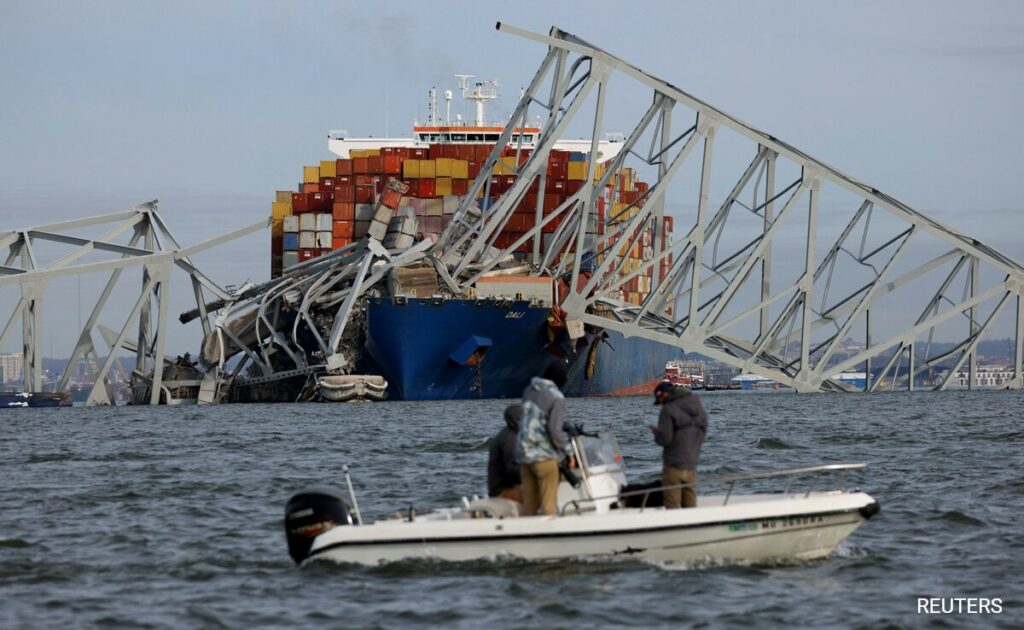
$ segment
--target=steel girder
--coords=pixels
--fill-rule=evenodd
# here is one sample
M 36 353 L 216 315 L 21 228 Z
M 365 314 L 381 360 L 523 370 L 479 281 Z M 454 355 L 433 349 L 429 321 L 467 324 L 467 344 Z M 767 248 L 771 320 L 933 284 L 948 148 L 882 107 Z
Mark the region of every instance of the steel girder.
M 432 252 L 452 265 L 452 275 L 463 292 L 523 244 L 531 243 L 535 274 L 568 277 L 569 294 L 562 305 L 572 319 L 697 352 L 804 392 L 850 389 L 836 378 L 844 371 L 860 368 L 867 372 L 867 389 L 915 385 L 914 377 L 944 369 L 946 376 L 929 380 L 932 387 L 944 388 L 967 361 L 971 387 L 976 381 L 978 344 L 1002 316 L 1012 320 L 1015 371 L 1005 387 L 1021 387 L 1024 267 L 1019 262 L 591 44 L 555 27 L 545 36 L 500 23 L 498 29 L 546 46 L 547 52 L 477 180 Z M 549 155 L 555 143 L 584 110 L 593 112 L 592 122 L 579 121 L 593 133 L 591 156 L 596 154 L 613 79 L 620 91 L 648 91 L 651 102 L 601 175 L 592 159 L 583 186 L 550 214 L 543 215 L 538 201 L 536 225 L 504 250 L 493 245 L 532 185 L 543 192 Z M 489 175 L 515 128 L 524 124 L 537 106 L 548 116 L 537 145 L 525 161 L 516 160 L 516 184 L 482 213 L 475 209 L 475 196 L 489 197 Z M 635 168 L 651 181 L 650 189 L 616 216 L 598 214 L 599 199 L 616 199 L 623 167 Z M 623 299 L 622 288 L 648 277 L 652 286 L 638 304 Z M 673 242 L 663 237 L 666 214 L 687 220 L 685 234 Z M 751 155 L 745 169 L 715 154 L 719 144 Z M 654 240 L 639 258 L 632 254 L 650 233 Z M 888 362 L 872 382 L 871 359 Z M 596 267 L 587 252 L 599 251 Z M 1002 311 L 1013 301 L 1017 312 Z M 941 345 L 936 335 L 953 339 Z M 559 226 L 546 237 L 551 222 Z
M 113 404 L 113 392 L 108 376 L 113 367 L 124 373 L 119 357 L 123 350 L 136 352 L 136 368 L 130 378 L 134 401 L 156 404 L 174 383 L 163 379 L 167 323 L 168 289 L 173 266 L 189 275 L 206 331 L 210 326 L 206 316 L 204 291 L 221 299 L 231 299 L 232 295 L 205 276 L 189 261 L 189 256 L 266 227 L 268 223 L 264 221 L 189 247 L 181 247 L 167 228 L 157 210 L 157 201 L 151 201 L 126 211 L 29 228 L 0 232 L 0 251 L 7 247 L 8 255 L 0 270 L 0 287 L 18 284 L 21 296 L 0 333 L 0 345 L 6 338 L 18 317 L 22 318 L 22 342 L 25 361 L 24 391 L 42 391 L 43 296 L 48 282 L 56 278 L 107 271 L 111 273 L 80 332 L 66 369 L 56 389 L 61 393 L 68 387 L 73 370 L 80 359 L 86 359 L 89 366 L 102 366 L 91 370 L 93 384 L 86 404 Z M 118 332 L 114 333 L 100 324 L 99 319 L 124 271 L 131 268 L 142 268 L 142 289 Z M 42 264 L 36 251 L 45 243 L 73 248 L 49 263 Z M 98 262 L 76 263 L 82 258 L 95 252 L 107 252 L 121 256 Z M 75 230 L 112 225 L 97 238 L 77 236 Z M 110 346 L 103 361 L 93 338 L 99 331 Z M 128 340 L 135 325 L 135 341 Z

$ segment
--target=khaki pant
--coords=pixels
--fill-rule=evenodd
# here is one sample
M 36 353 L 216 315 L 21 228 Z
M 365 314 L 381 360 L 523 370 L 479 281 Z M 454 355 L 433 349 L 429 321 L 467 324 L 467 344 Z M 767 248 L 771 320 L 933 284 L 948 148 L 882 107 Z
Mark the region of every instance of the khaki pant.
M 557 462 L 554 458 L 520 466 L 524 507 L 522 516 L 536 515 L 539 507 L 542 514 L 553 516 L 557 513 L 557 492 L 559 481 L 559 471 Z
M 514 501 L 522 504 L 524 499 L 523 496 L 522 485 L 517 485 L 512 487 L 506 488 L 499 493 L 497 497 Z
M 672 486 L 687 483 L 691 485 L 683 488 L 676 488 L 663 491 L 665 509 L 687 508 L 696 507 L 697 502 L 696 493 L 697 474 L 695 469 L 683 469 L 665 466 L 662 473 L 662 486 Z

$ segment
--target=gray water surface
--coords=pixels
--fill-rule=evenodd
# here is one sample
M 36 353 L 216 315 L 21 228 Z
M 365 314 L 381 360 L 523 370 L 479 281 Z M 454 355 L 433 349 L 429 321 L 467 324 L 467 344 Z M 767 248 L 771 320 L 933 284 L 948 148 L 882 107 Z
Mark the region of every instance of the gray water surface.
M 349 462 L 364 517 L 453 505 L 464 495 L 485 494 L 486 451 L 508 401 L 410 402 L 351 405 L 244 405 L 215 407 L 18 410 L 0 411 L 0 627 L 88 626 L 131 627 L 351 626 L 574 627 L 782 626 L 845 627 L 1024 624 L 1024 392 L 951 392 L 860 395 L 706 394 L 711 423 L 700 466 L 703 475 L 844 461 L 867 461 L 872 465 L 853 482 L 881 502 L 882 514 L 862 526 L 828 560 L 777 566 L 700 567 L 650 564 L 634 560 L 528 563 L 509 559 L 466 563 L 404 562 L 373 568 L 325 563 L 297 571 L 288 556 L 282 529 L 283 506 L 293 491 L 311 483 L 343 484 L 341 465 Z M 653 478 L 660 469 L 660 454 L 644 425 L 655 420 L 657 409 L 645 398 L 569 399 L 570 420 L 616 432 L 633 480 Z M 1000 615 L 918 616 L 917 597 L 1001 597 Z

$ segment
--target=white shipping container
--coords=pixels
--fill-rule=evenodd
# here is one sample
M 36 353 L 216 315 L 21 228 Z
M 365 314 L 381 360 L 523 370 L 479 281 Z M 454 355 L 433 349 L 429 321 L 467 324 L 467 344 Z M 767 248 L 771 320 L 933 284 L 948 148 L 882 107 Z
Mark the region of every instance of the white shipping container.
M 299 215 L 299 225 L 300 231 L 316 231 L 318 213 L 304 213 Z
M 445 195 L 443 198 L 443 214 L 453 214 L 458 209 L 460 201 L 459 196 L 453 195 Z
M 438 198 L 427 199 L 426 212 L 427 216 L 442 216 L 444 213 L 444 203 L 442 199 Z
M 333 235 L 331 231 L 316 231 L 316 248 L 325 248 L 329 249 L 332 248 L 332 239 Z
M 316 231 L 332 231 L 333 214 L 316 214 Z
M 290 215 L 283 217 L 283 232 L 290 233 L 296 233 L 300 231 L 299 220 L 300 215 Z
M 316 231 L 301 231 L 299 234 L 299 249 L 313 249 L 317 247 L 316 242 Z

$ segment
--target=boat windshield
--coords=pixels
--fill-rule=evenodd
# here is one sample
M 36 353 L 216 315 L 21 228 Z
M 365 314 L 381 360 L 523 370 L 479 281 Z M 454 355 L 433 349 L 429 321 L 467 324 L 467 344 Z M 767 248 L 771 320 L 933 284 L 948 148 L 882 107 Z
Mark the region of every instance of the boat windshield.
M 603 471 L 611 471 L 624 470 L 625 466 L 616 440 L 612 432 L 602 431 L 596 437 L 588 436 L 578 436 L 577 442 L 584 461 L 583 463 L 587 470 L 601 469 Z

